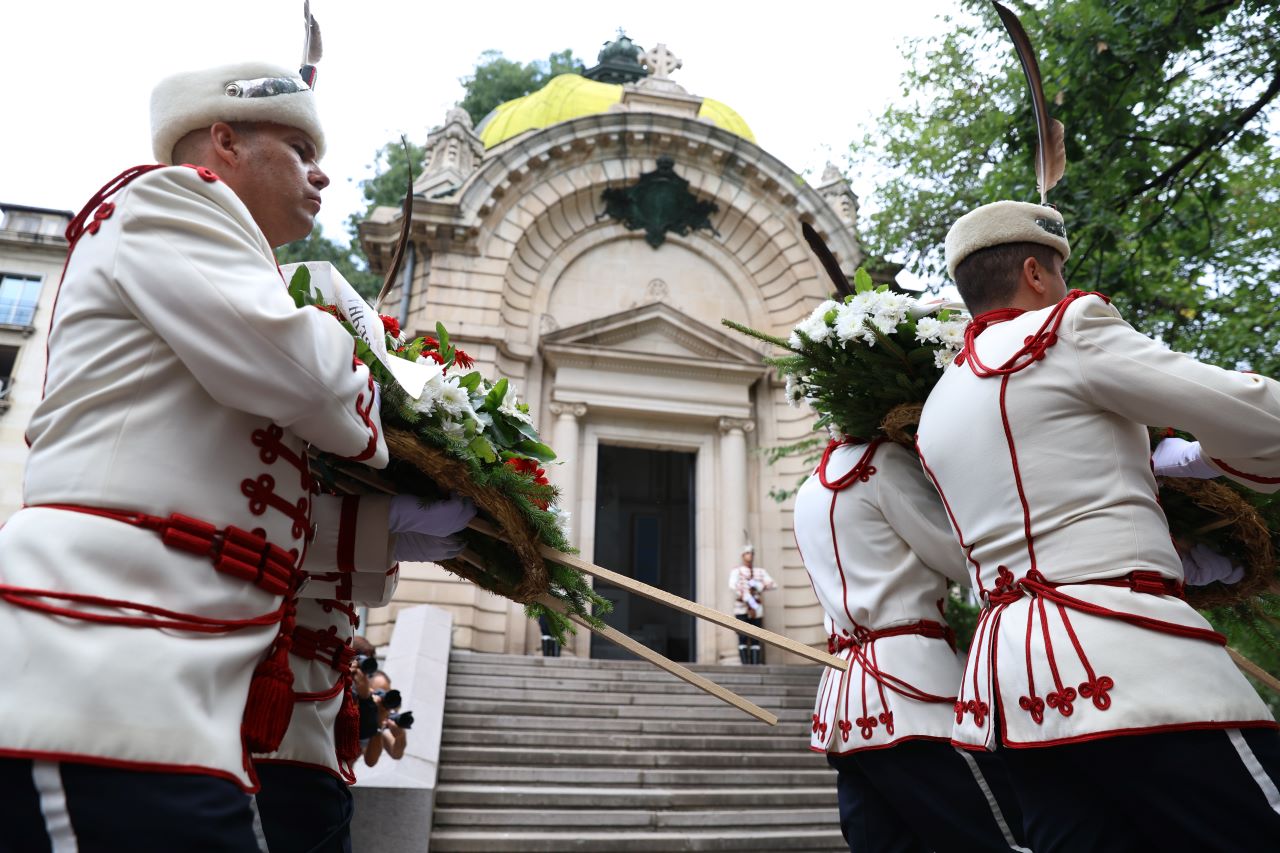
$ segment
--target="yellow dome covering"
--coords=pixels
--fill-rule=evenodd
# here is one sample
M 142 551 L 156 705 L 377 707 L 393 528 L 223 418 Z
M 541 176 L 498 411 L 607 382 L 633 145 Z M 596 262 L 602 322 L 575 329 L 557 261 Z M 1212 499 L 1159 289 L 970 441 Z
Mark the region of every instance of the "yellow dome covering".
M 491 148 L 522 133 L 584 116 L 602 113 L 621 100 L 623 86 L 590 80 L 576 74 L 567 73 L 556 76 L 540 90 L 499 105 L 482 122 L 478 132 L 485 147 Z M 754 143 L 755 138 L 747 124 L 739 114 L 725 104 L 708 98 L 703 101 L 697 116 Z

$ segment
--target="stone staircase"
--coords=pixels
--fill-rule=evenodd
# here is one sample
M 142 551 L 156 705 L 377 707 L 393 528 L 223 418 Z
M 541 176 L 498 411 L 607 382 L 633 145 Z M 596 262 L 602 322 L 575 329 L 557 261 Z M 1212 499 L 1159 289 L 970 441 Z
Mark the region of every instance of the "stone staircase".
M 454 652 L 450 659 L 439 770 L 430 847 L 432 853 L 475 853 L 589 851 L 845 851 L 837 816 L 834 774 L 819 755 L 808 751 L 808 728 L 818 667 L 697 665 L 690 667 L 778 715 L 779 725 L 770 728 L 645 663 Z

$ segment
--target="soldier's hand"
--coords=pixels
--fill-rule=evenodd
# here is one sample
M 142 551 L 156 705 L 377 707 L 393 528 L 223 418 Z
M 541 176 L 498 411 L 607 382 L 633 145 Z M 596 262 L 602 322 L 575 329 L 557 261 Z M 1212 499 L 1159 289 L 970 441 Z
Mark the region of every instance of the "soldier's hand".
M 390 532 L 397 534 L 413 533 L 439 537 L 447 537 L 465 528 L 477 512 L 471 499 L 453 497 L 440 501 L 426 501 L 410 495 L 398 495 L 392 498 L 388 525 Z

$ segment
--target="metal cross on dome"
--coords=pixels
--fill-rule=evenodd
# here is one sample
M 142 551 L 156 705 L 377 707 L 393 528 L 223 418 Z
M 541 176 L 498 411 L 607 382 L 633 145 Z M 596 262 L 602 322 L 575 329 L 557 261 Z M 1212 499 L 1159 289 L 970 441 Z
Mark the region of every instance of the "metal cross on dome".
M 643 63 L 653 77 L 657 79 L 668 79 L 672 72 L 682 67 L 682 61 L 671 52 L 664 43 L 660 43 L 643 54 Z

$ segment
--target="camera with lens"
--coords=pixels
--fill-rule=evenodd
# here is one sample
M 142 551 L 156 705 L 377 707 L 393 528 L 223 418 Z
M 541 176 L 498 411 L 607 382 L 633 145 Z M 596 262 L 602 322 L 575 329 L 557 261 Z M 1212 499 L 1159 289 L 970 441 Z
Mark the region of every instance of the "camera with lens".
M 389 719 L 395 722 L 401 729 L 410 729 L 414 720 L 412 711 L 400 711 L 402 697 L 399 690 L 393 689 L 385 691 L 374 690 L 374 694 L 380 697 L 380 705 L 389 712 Z
M 371 677 L 378 671 L 378 663 L 375 656 L 371 654 L 356 654 L 356 660 L 359 668 L 366 676 Z

